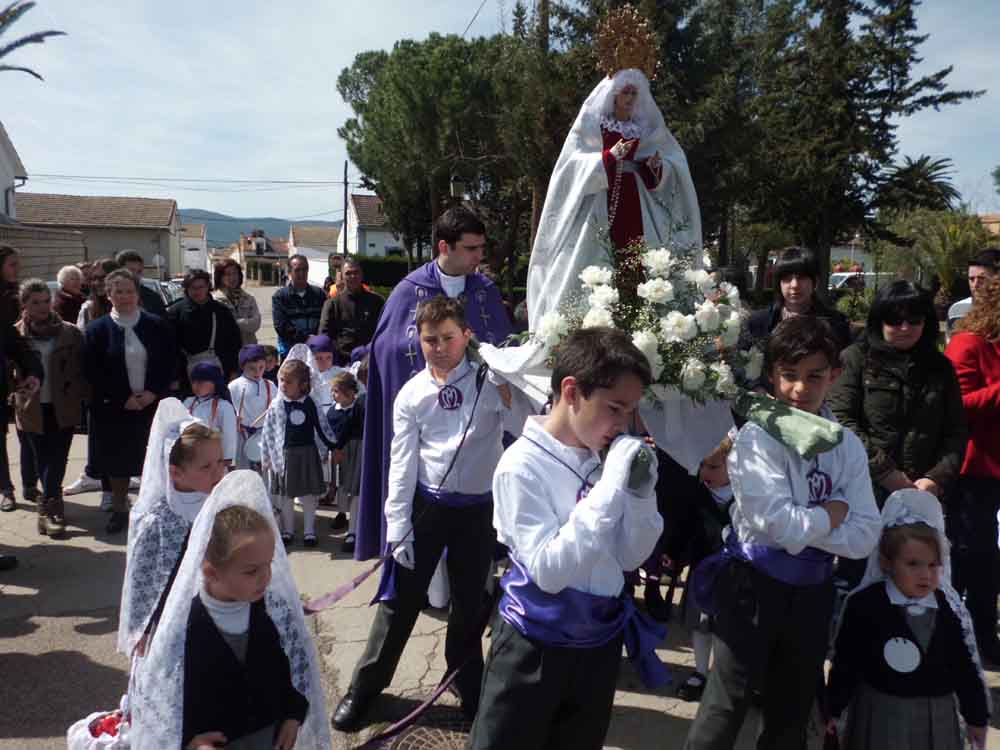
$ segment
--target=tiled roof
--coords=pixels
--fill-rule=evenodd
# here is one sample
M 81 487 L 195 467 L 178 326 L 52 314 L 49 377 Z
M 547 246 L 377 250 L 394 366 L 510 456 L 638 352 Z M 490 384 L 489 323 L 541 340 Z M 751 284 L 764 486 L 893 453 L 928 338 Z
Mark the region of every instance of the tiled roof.
M 17 192 L 16 197 L 16 215 L 21 223 L 35 225 L 83 227 L 169 228 L 174 218 L 177 208 L 176 200 L 127 197 L 80 196 Z
M 204 239 L 206 233 L 204 224 L 185 224 L 181 226 L 182 237 L 190 239 Z
M 377 195 L 368 195 L 352 194 L 351 199 L 355 209 L 360 227 L 382 227 L 387 224 L 387 220 L 382 208 L 382 201 Z
M 296 247 L 325 248 L 337 248 L 340 233 L 337 227 L 293 225 L 290 231 Z
M 268 241 L 274 253 L 284 256 L 289 255 L 289 245 L 288 241 L 284 239 L 268 238 Z

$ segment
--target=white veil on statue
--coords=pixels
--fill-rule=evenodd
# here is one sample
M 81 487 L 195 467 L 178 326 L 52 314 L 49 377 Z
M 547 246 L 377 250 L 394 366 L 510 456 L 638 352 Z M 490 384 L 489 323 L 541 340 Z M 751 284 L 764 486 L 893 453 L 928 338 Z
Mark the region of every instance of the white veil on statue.
M 556 310 L 571 296 L 581 290 L 580 273 L 587 266 L 604 262 L 608 226 L 607 195 L 609 185 L 603 158 L 602 119 L 613 115 L 615 94 L 629 84 L 637 90 L 633 121 L 641 130 L 640 143 L 634 159 L 641 162 L 658 152 L 663 162 L 663 178 L 658 187 L 651 192 L 641 180 L 636 180 L 642 210 L 644 240 L 651 247 L 674 245 L 694 249 L 697 267 L 701 266 L 701 225 L 698 201 L 684 152 L 665 124 L 663 116 L 652 97 L 648 79 L 640 70 L 630 69 L 617 72 L 613 78 L 605 77 L 586 99 L 567 137 L 551 177 L 529 264 L 527 302 L 530 326 L 533 330 L 544 313 Z
M 186 552 L 166 602 L 156 635 L 130 690 L 132 716 L 131 745 L 134 750 L 158 750 L 181 747 L 183 730 L 184 658 L 188 619 L 192 601 L 202 587 L 202 564 L 217 513 L 228 507 L 238 505 L 254 509 L 268 520 L 276 540 L 271 579 L 266 595 L 267 612 L 277 628 L 283 649 L 289 661 L 293 685 L 309 702 L 308 713 L 295 745 L 298 750 L 328 750 L 332 743 L 317 651 L 304 619 L 301 601 L 274 518 L 269 497 L 261 477 L 254 471 L 236 470 L 227 475 L 214 489 L 194 523 Z

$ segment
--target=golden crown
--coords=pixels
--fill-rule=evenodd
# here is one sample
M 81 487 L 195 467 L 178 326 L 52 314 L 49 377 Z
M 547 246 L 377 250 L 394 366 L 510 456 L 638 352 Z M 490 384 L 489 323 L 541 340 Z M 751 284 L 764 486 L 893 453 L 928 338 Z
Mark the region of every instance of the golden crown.
M 595 50 L 598 62 L 598 69 L 609 77 L 613 77 L 616 72 L 627 69 L 637 69 L 643 72 L 650 81 L 655 79 L 659 66 L 659 45 L 656 37 L 647 20 L 632 5 L 625 5 L 620 8 L 611 10 L 598 29 L 595 40 Z

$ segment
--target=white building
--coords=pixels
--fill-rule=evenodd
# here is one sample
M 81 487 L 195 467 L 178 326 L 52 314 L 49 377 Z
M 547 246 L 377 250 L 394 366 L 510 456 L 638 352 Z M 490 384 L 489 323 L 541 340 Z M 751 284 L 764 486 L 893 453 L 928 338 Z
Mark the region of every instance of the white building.
M 211 271 L 209 263 L 206 228 L 205 224 L 183 224 L 181 228 L 181 246 L 184 270 L 193 270 L 198 269 Z
M 322 287 L 329 273 L 329 257 L 343 251 L 339 246 L 340 236 L 340 231 L 337 227 L 323 226 L 291 225 L 288 242 L 288 257 L 298 254 L 303 255 L 309 260 L 309 283 Z
M 390 255 L 402 255 L 404 251 L 399 238 L 389 228 L 387 219 L 384 213 L 381 199 L 375 195 L 351 194 L 348 206 L 346 240 L 348 253 L 352 255 L 383 257 Z
M 22 186 L 27 179 L 27 172 L 2 123 L 0 123 L 0 188 L 3 192 L 0 202 L 0 216 L 12 220 L 16 218 L 15 192 L 18 180 Z

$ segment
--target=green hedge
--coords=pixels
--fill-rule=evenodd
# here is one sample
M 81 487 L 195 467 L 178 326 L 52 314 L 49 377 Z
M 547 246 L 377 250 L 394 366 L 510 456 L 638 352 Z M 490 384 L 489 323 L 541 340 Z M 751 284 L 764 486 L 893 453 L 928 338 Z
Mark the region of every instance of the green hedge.
M 401 281 L 408 273 L 406 257 L 396 257 L 382 258 L 362 257 L 356 259 L 360 261 L 364 276 L 364 280 L 369 286 L 392 287 Z

